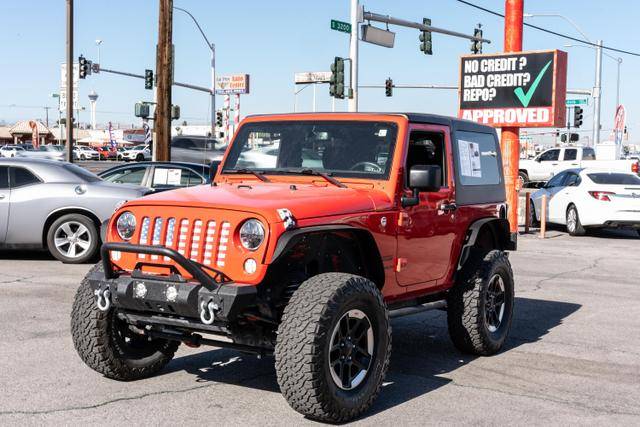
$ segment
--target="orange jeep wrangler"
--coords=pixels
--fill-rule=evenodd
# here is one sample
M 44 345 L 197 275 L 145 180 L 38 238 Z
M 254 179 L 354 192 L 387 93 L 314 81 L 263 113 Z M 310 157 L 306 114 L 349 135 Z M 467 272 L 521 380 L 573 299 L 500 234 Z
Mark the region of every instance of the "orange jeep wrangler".
M 509 233 L 502 166 L 497 135 L 492 128 L 453 118 L 421 114 L 322 113 L 252 116 L 243 121 L 221 163 L 211 184 L 156 194 L 123 204 L 103 227 L 102 262 L 93 268 L 79 287 L 73 307 L 71 326 L 75 349 L 87 365 L 111 379 L 131 380 L 154 375 L 170 361 L 181 342 L 190 346 L 209 345 L 274 356 L 278 382 L 287 402 L 296 410 L 313 419 L 335 422 L 350 420 L 367 410 L 379 393 L 389 362 L 391 347 L 391 318 L 432 309 L 446 309 L 451 340 L 462 351 L 486 356 L 498 352 L 503 345 L 511 325 L 514 299 L 513 273 L 505 251 L 515 249 L 515 238 Z

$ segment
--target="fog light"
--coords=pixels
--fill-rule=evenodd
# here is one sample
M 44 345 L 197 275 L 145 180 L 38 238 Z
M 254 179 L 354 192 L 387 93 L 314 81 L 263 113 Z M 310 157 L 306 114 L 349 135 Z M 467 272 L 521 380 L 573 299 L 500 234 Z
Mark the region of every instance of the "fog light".
M 144 283 L 142 282 L 137 282 L 135 285 L 134 289 L 135 295 L 137 298 L 143 298 L 145 297 L 147 293 L 147 289 Z
M 167 288 L 166 293 L 166 297 L 168 301 L 175 302 L 177 298 L 178 294 L 178 290 L 173 286 L 171 286 Z
M 252 274 L 256 272 L 257 268 L 257 264 L 255 260 L 251 258 L 248 258 L 244 263 L 244 271 L 248 274 Z

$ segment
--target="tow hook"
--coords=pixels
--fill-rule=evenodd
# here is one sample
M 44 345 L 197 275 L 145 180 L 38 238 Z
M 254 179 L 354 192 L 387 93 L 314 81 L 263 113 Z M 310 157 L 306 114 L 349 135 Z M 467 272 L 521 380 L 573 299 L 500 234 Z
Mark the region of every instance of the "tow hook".
M 96 301 L 98 309 L 104 312 L 109 311 L 111 303 L 110 298 L 110 292 L 108 288 L 105 290 L 99 289 L 95 290 L 94 294 L 95 294 L 97 299 Z
M 202 322 L 207 325 L 211 325 L 215 319 L 215 312 L 219 310 L 219 306 L 211 300 L 208 303 L 203 300 L 200 305 L 200 318 Z

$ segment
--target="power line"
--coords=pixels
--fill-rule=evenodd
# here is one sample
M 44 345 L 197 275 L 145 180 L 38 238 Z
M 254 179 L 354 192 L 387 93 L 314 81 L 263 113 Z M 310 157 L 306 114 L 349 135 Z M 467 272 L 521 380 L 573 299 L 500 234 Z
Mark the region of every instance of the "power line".
M 584 40 L 551 30 L 535 25 L 524 22 L 523 25 L 531 28 L 573 41 L 588 45 L 595 47 L 600 47 L 595 43 L 589 42 Z M 465 0 L 456 0 L 456 1 L 466 5 L 496 16 L 504 18 L 504 14 L 491 10 L 481 6 L 477 5 Z M 604 49 L 611 51 L 625 54 L 640 57 L 640 53 L 634 52 L 629 51 L 608 46 L 600 46 Z

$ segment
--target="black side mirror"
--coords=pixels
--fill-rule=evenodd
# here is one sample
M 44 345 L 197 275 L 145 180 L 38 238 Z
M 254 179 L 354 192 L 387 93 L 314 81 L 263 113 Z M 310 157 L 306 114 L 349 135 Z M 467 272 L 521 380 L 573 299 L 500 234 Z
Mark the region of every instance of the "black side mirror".
M 219 167 L 221 161 L 217 160 L 213 160 L 210 165 L 209 182 L 213 183 Z
M 417 205 L 419 202 L 419 192 L 431 192 L 438 191 L 442 186 L 442 170 L 440 166 L 432 165 L 414 165 L 409 172 L 409 186 L 413 191 L 413 197 L 402 197 L 402 205 L 405 207 Z

